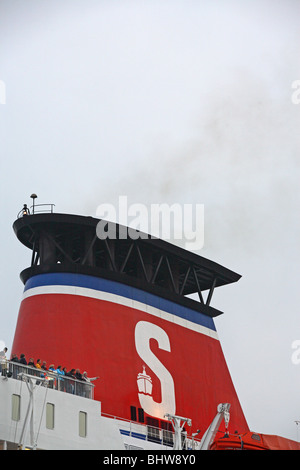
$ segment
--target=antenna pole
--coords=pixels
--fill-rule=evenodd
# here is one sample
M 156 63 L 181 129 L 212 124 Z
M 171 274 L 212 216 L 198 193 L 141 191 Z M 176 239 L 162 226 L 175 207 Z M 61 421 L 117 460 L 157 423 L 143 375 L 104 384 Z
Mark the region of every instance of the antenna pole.
M 33 202 L 32 208 L 32 212 L 34 215 L 35 205 L 35 200 L 37 197 L 37 196 L 34 192 L 30 197 L 32 198 Z

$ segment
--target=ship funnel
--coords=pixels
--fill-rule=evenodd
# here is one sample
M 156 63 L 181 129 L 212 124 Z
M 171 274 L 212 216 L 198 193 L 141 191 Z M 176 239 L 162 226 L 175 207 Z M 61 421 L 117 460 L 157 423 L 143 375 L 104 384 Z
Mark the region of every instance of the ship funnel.
M 12 226 L 17 238 L 31 253 L 28 265 L 20 274 L 24 289 L 12 350 L 17 355 L 23 353 L 28 357 L 40 358 L 48 363 L 87 371 L 89 377 L 99 376 L 95 390 L 95 398 L 100 400 L 102 412 L 125 419 L 140 419 L 154 429 L 169 425 L 164 417 L 167 413 L 177 416 L 190 416 L 195 430 L 206 429 L 218 404 L 228 402 L 232 404 L 231 424 L 237 429 L 247 431 L 247 425 L 226 364 L 213 319 L 224 312 L 212 304 L 215 289 L 239 281 L 240 275 L 217 263 L 161 240 L 147 235 L 132 237 L 123 237 L 128 228 L 115 223 L 108 232 L 117 234 L 115 238 L 98 238 L 97 233 L 98 218 L 56 213 L 51 205 L 36 204 L 37 195 L 32 193 L 33 208 L 26 216 L 21 212 Z

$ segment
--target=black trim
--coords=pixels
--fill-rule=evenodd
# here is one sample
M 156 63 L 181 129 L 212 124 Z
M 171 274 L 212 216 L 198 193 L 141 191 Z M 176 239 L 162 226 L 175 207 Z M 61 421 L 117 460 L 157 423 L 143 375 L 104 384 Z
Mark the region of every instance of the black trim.
M 67 214 L 47 213 L 43 214 L 26 215 L 16 220 L 13 225 L 15 233 L 20 242 L 32 250 L 31 267 L 22 271 L 21 278 L 24 284 L 32 275 L 53 272 L 63 272 L 80 273 L 110 279 L 133 286 L 191 308 L 211 317 L 214 317 L 223 313 L 210 306 L 214 288 L 238 281 L 242 276 L 214 262 L 160 239 L 135 231 L 136 239 L 122 237 L 128 228 L 117 224 L 106 222 L 108 228 L 113 229 L 117 235 L 117 239 L 108 239 L 100 240 L 97 236 L 96 230 L 99 219 L 89 217 Z M 194 293 L 198 293 L 199 301 L 193 300 L 185 296 Z M 205 301 L 203 291 L 208 291 Z

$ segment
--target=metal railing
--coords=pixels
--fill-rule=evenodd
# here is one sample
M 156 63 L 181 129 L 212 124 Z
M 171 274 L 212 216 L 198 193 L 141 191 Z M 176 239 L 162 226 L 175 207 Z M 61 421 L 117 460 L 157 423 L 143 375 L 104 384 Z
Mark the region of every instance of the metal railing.
M 156 427 L 148 424 L 130 420 L 105 413 L 102 413 L 103 416 L 113 419 L 118 422 L 118 426 L 121 433 L 130 437 L 138 438 L 150 442 L 159 444 L 165 447 L 165 449 L 169 449 L 173 447 L 175 439 L 175 434 L 173 430 Z M 182 439 L 182 450 L 196 450 L 199 446 L 201 439 L 197 439 L 194 435 L 189 435 L 185 432 L 182 432 L 181 441 Z
M 32 214 L 43 213 L 53 213 L 55 204 L 50 204 L 50 203 L 48 204 L 35 204 L 30 207 L 31 212 Z M 43 207 L 42 208 L 42 209 L 39 208 Z
M 38 377 L 44 379 L 42 385 L 52 389 L 80 396 L 91 399 L 94 399 L 94 384 L 85 380 L 79 380 L 75 378 L 60 374 L 53 371 L 40 369 L 26 365 L 11 361 L 7 361 L 4 363 L 0 364 L 0 373 L 5 377 L 9 378 L 11 377 L 15 379 L 21 380 L 20 374 L 24 373 L 36 378 L 37 385 L 39 382 Z
M 17 215 L 17 218 L 22 218 L 20 217 L 27 216 L 42 213 L 53 213 L 54 211 L 55 204 L 49 203 L 47 204 L 36 204 L 32 205 L 29 209 L 26 204 L 19 212 Z

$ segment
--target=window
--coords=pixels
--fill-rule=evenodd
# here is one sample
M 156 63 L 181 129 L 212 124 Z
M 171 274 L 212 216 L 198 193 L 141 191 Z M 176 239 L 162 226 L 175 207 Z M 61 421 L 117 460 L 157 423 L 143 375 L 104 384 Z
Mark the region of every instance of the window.
M 131 421 L 136 421 L 137 416 L 136 411 L 136 407 L 134 406 L 130 406 Z
M 173 446 L 173 427 L 171 423 L 169 422 L 161 421 L 162 435 L 163 440 L 163 444 L 169 446 Z
M 140 423 L 144 423 L 144 410 L 142 408 L 138 408 L 138 420 Z
M 147 424 L 147 437 L 148 441 L 160 443 L 159 421 L 157 419 L 149 417 L 146 418 Z
M 136 407 L 134 406 L 130 406 L 130 411 L 131 421 L 137 421 L 137 417 L 140 423 L 144 423 L 144 410 L 141 408 L 136 409 Z
M 13 394 L 12 397 L 12 420 L 17 421 L 21 420 L 20 419 L 20 395 Z
M 49 429 L 54 429 L 54 404 L 50 403 L 47 403 L 46 406 L 46 428 Z
M 79 436 L 82 437 L 86 437 L 87 435 L 87 413 L 80 411 L 79 414 Z

